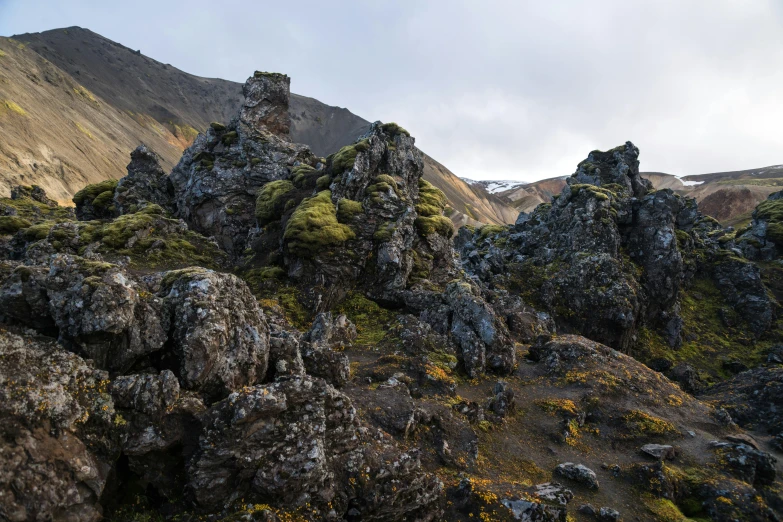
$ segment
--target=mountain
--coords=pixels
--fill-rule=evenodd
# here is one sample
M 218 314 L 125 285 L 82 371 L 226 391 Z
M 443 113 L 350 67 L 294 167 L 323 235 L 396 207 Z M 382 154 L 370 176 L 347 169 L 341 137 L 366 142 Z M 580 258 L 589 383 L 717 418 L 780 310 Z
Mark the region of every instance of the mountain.
M 0 65 L 5 80 L 0 85 L 0 98 L 23 108 L 26 114 L 0 119 L 0 130 L 13 137 L 0 152 L 0 188 L 7 193 L 11 186 L 20 183 L 41 185 L 57 200 L 65 204 L 83 184 L 122 176 L 128 153 L 142 141 L 162 156 L 164 168 L 171 170 L 186 146 L 213 121 L 228 122 L 242 102 L 242 85 L 236 82 L 193 76 L 85 29 L 70 28 L 16 35 L 11 39 L 0 39 L 0 47 L 6 55 Z M 369 130 L 370 123 L 346 109 L 327 105 L 312 98 L 293 94 L 290 99 L 291 139 L 309 146 L 316 155 L 326 156 L 353 142 Z M 472 189 L 443 166 L 427 156 L 427 178 L 451 197 L 452 217 L 456 224 L 513 222 L 517 214 L 501 200 Z M 61 85 L 58 90 L 52 82 L 54 76 Z
M 672 189 L 678 194 L 695 198 L 702 212 L 726 225 L 739 226 L 749 223 L 754 208 L 771 194 L 783 188 L 783 165 L 746 170 L 683 176 L 682 177 L 660 172 L 642 172 L 641 176 L 651 181 L 654 189 Z M 508 181 L 480 181 L 464 180 L 476 190 L 487 190 L 509 205 L 523 212 L 531 212 L 538 204 L 550 202 L 552 196 L 560 193 L 566 182 L 567 177 L 563 176 L 529 183 L 523 183 Z

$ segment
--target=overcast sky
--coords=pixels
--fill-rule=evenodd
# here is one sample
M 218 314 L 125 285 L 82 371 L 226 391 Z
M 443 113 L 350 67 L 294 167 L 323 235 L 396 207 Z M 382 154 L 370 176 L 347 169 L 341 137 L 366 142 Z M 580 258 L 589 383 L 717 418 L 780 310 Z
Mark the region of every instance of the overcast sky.
M 415 136 L 420 147 L 461 176 L 477 179 L 534 179 L 570 174 L 591 149 L 608 149 L 631 139 L 641 150 L 642 170 L 668 172 L 682 175 L 783 164 L 783 0 L 657 0 L 371 1 L 136 0 L 122 3 L 99 0 L 0 0 L 0 34 L 6 36 L 75 25 L 90 29 L 160 61 L 197 75 L 244 81 L 255 69 L 282 72 L 292 76 L 292 91 L 347 108 L 368 120 L 397 121 Z

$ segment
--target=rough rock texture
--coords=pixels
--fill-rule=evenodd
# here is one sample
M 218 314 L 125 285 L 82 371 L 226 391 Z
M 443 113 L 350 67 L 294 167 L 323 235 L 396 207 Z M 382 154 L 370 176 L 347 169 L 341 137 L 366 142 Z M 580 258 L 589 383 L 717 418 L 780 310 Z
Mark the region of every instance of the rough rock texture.
M 632 351 L 641 327 L 657 331 L 669 346 L 676 349 L 682 344 L 681 294 L 697 274 L 714 280 L 724 297 L 748 323 L 756 337 L 768 330 L 774 317 L 774 302 L 765 292 L 758 269 L 734 255 L 722 237 L 726 234 L 715 221 L 700 214 L 694 200 L 680 197 L 668 189 L 652 191 L 651 185 L 638 174 L 638 149 L 629 142 L 608 152 L 593 151 L 578 167 L 559 196 L 550 204 L 542 204 L 508 229 L 493 230 L 477 229 L 472 236 L 462 231 L 458 241 L 464 268 L 486 286 L 506 289 L 552 315 L 558 331 L 578 333 L 624 351 Z
M 752 215 L 751 223 L 736 232 L 734 244 L 742 253 L 745 258 L 756 261 L 770 261 L 779 257 L 783 243 L 783 215 L 780 211 L 783 207 L 783 191 L 779 191 L 769 195 L 766 201 L 757 206 Z
M 279 135 L 272 131 L 284 132 L 288 127 L 281 118 L 282 103 L 287 108 L 287 97 L 289 80 L 285 75 L 261 74 L 248 78 L 244 90 L 247 96 L 241 115 L 227 125 L 214 124 L 196 139 L 193 145 L 185 151 L 180 161 L 170 174 L 177 215 L 183 218 L 191 228 L 208 236 L 213 236 L 221 246 L 232 255 L 240 256 L 246 247 L 249 230 L 256 228 L 255 208 L 256 192 L 267 182 L 289 178 L 289 168 L 302 163 L 314 163 L 315 159 L 305 146 L 292 144 L 285 140 L 285 134 Z
M 65 351 L 51 340 L 17 335 L 0 329 L 0 461 L 0 518 L 11 521 L 44 520 L 73 520 L 98 521 L 102 513 L 99 500 L 118 452 L 117 438 L 113 435 L 114 405 L 106 390 L 108 374 L 95 369 L 76 355 Z
M 163 286 L 164 316 L 170 325 L 170 343 L 174 357 L 178 364 L 178 373 L 185 388 L 198 390 L 213 398 L 220 398 L 243 386 L 251 386 L 261 381 L 266 374 L 269 355 L 269 329 L 262 311 L 244 282 L 235 276 L 198 268 L 193 268 L 164 273 Z
M 331 312 L 322 312 L 317 315 L 309 332 L 303 336 L 303 341 L 300 346 L 301 357 L 308 374 L 313 376 L 322 378 L 334 386 L 342 386 L 348 381 L 350 370 L 348 358 L 338 351 L 351 344 L 357 335 L 356 328 L 344 315 L 333 316 Z
M 160 158 L 144 145 L 140 145 L 131 154 L 131 161 L 127 168 L 128 174 L 118 182 L 113 198 L 115 211 L 117 215 L 132 213 L 150 203 L 157 204 L 168 211 L 172 210 L 172 202 L 173 188 L 168 176 L 160 166 Z
M 555 473 L 563 477 L 584 485 L 589 488 L 596 489 L 600 486 L 595 473 L 595 472 L 583 465 L 568 462 L 566 463 L 559 464 L 555 470 Z
M 30 326 L 56 328 L 62 340 L 95 361 L 98 367 L 113 370 L 126 370 L 139 358 L 160 349 L 166 340 L 166 334 L 161 322 L 160 309 L 154 299 L 146 299 L 147 288 L 131 279 L 125 271 L 117 266 L 68 255 L 56 255 L 51 260 L 47 271 L 20 266 L 4 281 L 0 290 L 0 313 Z
M 700 396 L 704 399 L 715 402 L 728 411 L 734 421 L 745 429 L 763 430 L 773 436 L 783 435 L 783 410 L 780 406 L 783 402 L 783 367 L 774 366 L 755 369 L 740 373 L 730 379 L 709 388 Z
M 712 441 L 709 446 L 716 452 L 716 458 L 718 465 L 739 479 L 755 486 L 760 486 L 772 484 L 776 476 L 775 466 L 777 459 L 768 453 L 759 450 L 743 443 Z
M 197 505 L 204 509 L 218 509 L 239 498 L 270 500 L 290 508 L 307 504 L 322 511 L 324 519 L 337 518 L 336 514 L 353 510 L 363 520 L 396 520 L 405 515 L 428 521 L 437 514 L 436 500 L 441 487 L 438 481 L 421 473 L 415 456 L 397 453 L 393 466 L 386 468 L 376 449 L 360 431 L 354 408 L 349 399 L 321 380 L 294 376 L 267 386 L 257 386 L 235 393 L 209 410 L 203 420 L 205 426 L 197 452 L 188 470 L 189 488 Z M 348 481 L 347 476 L 360 477 L 361 481 Z M 364 467 L 376 470 L 367 474 Z
M 26 186 L 17 185 L 17 186 L 11 189 L 11 193 L 10 195 L 12 200 L 18 200 L 28 198 L 51 207 L 55 207 L 59 204 L 54 200 L 49 198 L 44 189 L 38 185 Z

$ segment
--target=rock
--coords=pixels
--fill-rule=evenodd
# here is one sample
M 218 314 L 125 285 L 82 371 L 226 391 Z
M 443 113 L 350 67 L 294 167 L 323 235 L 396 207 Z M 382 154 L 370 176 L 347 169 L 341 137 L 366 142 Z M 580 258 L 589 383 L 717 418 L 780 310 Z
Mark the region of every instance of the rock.
M 747 434 L 743 433 L 736 434 L 730 434 L 725 437 L 728 441 L 743 444 L 750 446 L 756 450 L 760 450 L 759 444 L 754 438 Z
M 577 511 L 580 513 L 590 517 L 594 517 L 598 514 L 594 507 L 590 504 L 584 504 L 578 507 Z
M 501 503 L 511 511 L 514 520 L 518 520 L 524 522 L 550 521 L 562 522 L 566 521 L 567 511 L 563 508 L 524 500 L 506 499 L 502 499 Z
M 514 391 L 510 387 L 507 382 L 502 381 L 498 381 L 495 385 L 493 392 L 495 394 L 489 401 L 487 408 L 488 410 L 492 411 L 500 417 L 503 417 L 514 412 L 516 407 L 514 396 Z
M 639 149 L 629 141 L 622 145 L 606 152 L 596 151 L 591 152 L 579 165 L 576 172 L 568 180 L 569 184 L 586 184 L 598 186 L 610 184 L 620 185 L 637 198 L 645 196 L 652 188 L 652 184 L 646 179 L 641 177 L 639 173 Z
M 771 347 L 768 353 L 767 358 L 767 362 L 775 364 L 783 364 L 783 345 L 776 345 Z
M 616 510 L 611 508 L 605 507 L 601 507 L 598 513 L 597 518 L 599 522 L 620 522 L 621 518 L 620 513 Z
M 167 338 L 165 328 L 161 321 L 160 301 L 145 297 L 151 294 L 146 286 L 133 280 L 126 271 L 118 266 L 68 255 L 57 255 L 52 258 L 49 271 L 44 282 L 48 299 L 49 311 L 62 339 L 76 346 L 100 367 L 114 371 L 123 371 L 129 368 L 139 359 L 161 349 Z
M 37 185 L 27 186 L 17 185 L 11 189 L 10 196 L 12 200 L 20 200 L 28 198 L 51 207 L 58 207 L 58 202 L 48 197 L 45 190 L 41 187 Z
M 641 447 L 641 452 L 658 460 L 671 460 L 676 456 L 676 452 L 674 448 L 669 445 L 651 444 L 647 444 Z
M 573 492 L 558 483 L 554 482 L 536 485 L 533 494 L 537 497 L 548 502 L 557 503 L 564 506 L 573 499 Z
M 783 410 L 779 406 L 783 401 L 783 367 L 777 366 L 761 367 L 737 374 L 728 380 L 717 384 L 707 389 L 702 395 L 702 399 L 714 402 L 723 408 L 736 423 L 746 429 L 762 429 L 772 435 L 783 433 Z
M 217 510 L 240 498 L 250 502 L 273 498 L 276 504 L 291 509 L 305 505 L 323 516 L 333 509 L 342 514 L 355 509 L 355 515 L 363 520 L 396 520 L 408 516 L 429 521 L 440 512 L 437 503 L 442 486 L 437 479 L 422 472 L 416 454 L 400 452 L 370 439 L 360 431 L 356 413 L 349 399 L 321 380 L 295 376 L 267 385 L 247 388 L 212 406 L 202 419 L 204 427 L 197 451 L 188 467 L 189 487 L 198 508 L 205 510 Z M 360 476 L 366 477 L 360 484 L 355 481 Z
M 166 211 L 173 212 L 173 187 L 168 175 L 164 172 L 160 165 L 160 157 L 144 145 L 140 145 L 131 154 L 131 161 L 127 168 L 127 175 L 120 179 L 115 190 L 113 199 L 115 212 L 118 215 L 133 213 L 149 204 L 158 204 Z
M 596 489 L 600 486 L 595 472 L 583 465 L 566 462 L 558 465 L 555 470 L 555 473 L 563 477 L 584 485 L 589 488 Z
M 702 382 L 695 368 L 689 364 L 685 363 L 681 363 L 673 367 L 669 373 L 671 379 L 678 383 L 683 390 L 688 393 L 696 393 L 702 390 L 703 386 Z
M 120 450 L 113 432 L 115 414 L 112 399 L 106 392 L 109 374 L 94 368 L 75 354 L 65 351 L 52 340 L 16 335 L 0 328 L 0 493 L 0 518 L 11 521 L 42 520 L 63 520 L 98 521 L 103 517 L 99 501 Z
M 171 355 L 176 362 L 181 382 L 186 389 L 197 390 L 214 400 L 221 398 L 238 389 L 258 383 L 265 377 L 269 356 L 269 330 L 262 310 L 244 282 L 235 276 L 201 268 L 191 268 L 164 273 L 161 293 L 165 317 L 170 330 Z
M 714 266 L 713 272 L 716 285 L 723 296 L 736 312 L 746 320 L 751 330 L 757 337 L 770 328 L 774 315 L 773 304 L 763 283 L 762 283 L 758 266 L 739 257 L 724 254 Z
M 740 479 L 752 485 L 759 486 L 771 484 L 775 480 L 776 474 L 775 466 L 777 459 L 768 453 L 760 451 L 746 444 L 740 443 L 731 443 L 712 441 L 709 445 L 716 453 L 716 461 L 718 466 Z
M 340 387 L 346 383 L 350 376 L 350 365 L 347 356 L 337 351 L 350 344 L 356 337 L 356 327 L 349 321 L 345 315 L 334 317 L 331 312 L 317 314 L 310 332 L 303 336 L 301 347 L 302 360 L 308 374 L 322 378 L 334 386 Z

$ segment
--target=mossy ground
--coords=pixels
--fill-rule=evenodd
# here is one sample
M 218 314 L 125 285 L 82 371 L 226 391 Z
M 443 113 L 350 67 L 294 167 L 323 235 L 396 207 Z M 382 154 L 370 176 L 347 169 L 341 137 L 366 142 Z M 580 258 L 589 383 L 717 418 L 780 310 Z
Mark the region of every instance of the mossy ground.
M 772 333 L 758 340 L 754 339 L 742 321 L 725 300 L 711 279 L 701 277 L 694 280 L 690 286 L 681 295 L 681 316 L 683 320 L 683 343 L 679 349 L 672 349 L 658 333 L 648 328 L 641 328 L 637 335 L 637 342 L 631 353 L 645 363 L 657 358 L 665 358 L 676 364 L 682 362 L 690 364 L 702 373 L 702 377 L 708 382 L 716 382 L 732 376 L 723 366 L 724 362 L 736 360 L 750 367 L 756 366 L 764 361 L 766 351 L 774 344 L 780 341 L 777 337 L 778 328 L 773 328 Z M 726 319 L 736 326 L 727 326 Z
M 358 293 L 353 293 L 338 306 L 336 311 L 346 315 L 357 327 L 357 337 L 355 344 L 362 346 L 373 346 L 377 344 L 383 339 L 396 316 L 393 312 L 382 307 Z

